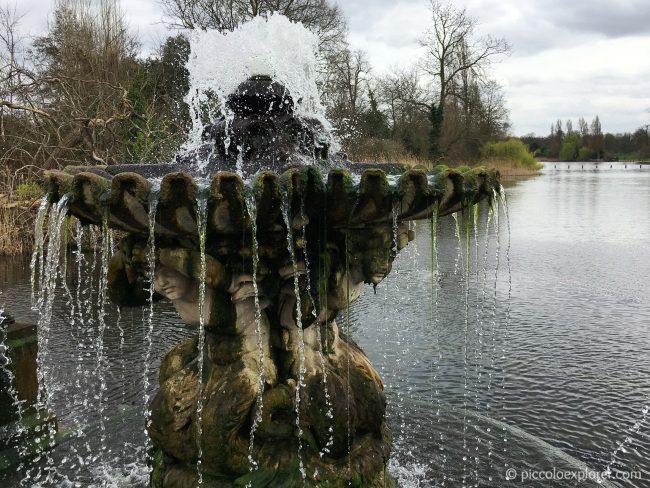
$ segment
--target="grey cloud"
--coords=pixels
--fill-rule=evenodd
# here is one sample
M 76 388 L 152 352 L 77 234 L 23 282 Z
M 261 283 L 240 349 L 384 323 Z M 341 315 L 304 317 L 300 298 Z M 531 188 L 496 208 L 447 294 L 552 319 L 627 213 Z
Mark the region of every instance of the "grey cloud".
M 545 0 L 520 2 L 505 0 L 501 6 L 508 5 L 506 12 L 518 14 L 518 21 L 514 23 L 507 21 L 507 16 L 499 18 L 494 12 L 492 0 L 469 0 L 470 6 L 469 11 L 481 21 L 485 21 L 484 27 L 486 31 L 506 37 L 512 44 L 516 54 L 531 54 L 557 47 L 576 44 L 597 37 L 616 38 L 637 35 L 650 34 L 650 2 L 646 0 Z
M 612 38 L 643 34 L 650 34 L 650 3 L 646 0 L 620 0 L 616 1 L 600 0 L 586 0 L 571 2 L 552 0 L 549 15 L 557 25 L 576 31 L 593 33 Z
M 500 0 L 464 0 L 469 14 L 479 20 L 481 32 L 499 37 L 505 37 L 513 45 L 515 54 L 532 54 L 560 46 L 584 41 L 595 36 L 614 38 L 635 35 L 650 34 L 650 0 L 542 0 L 534 1 Z M 427 11 L 429 0 L 341 0 L 339 3 L 348 17 L 351 29 L 358 33 L 365 33 L 376 41 L 405 43 L 414 36 L 398 36 L 376 30 L 374 25 L 379 22 L 388 9 L 403 7 L 421 6 L 423 13 Z M 394 25 L 398 33 L 408 29 L 409 25 Z M 464 4 L 455 2 L 459 7 Z

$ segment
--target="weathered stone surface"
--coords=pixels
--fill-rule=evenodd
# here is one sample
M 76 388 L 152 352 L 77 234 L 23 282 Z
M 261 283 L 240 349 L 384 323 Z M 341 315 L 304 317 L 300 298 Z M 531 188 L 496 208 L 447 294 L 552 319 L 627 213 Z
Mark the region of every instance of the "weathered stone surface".
M 203 191 L 207 194 L 208 236 L 213 237 L 212 254 L 229 255 L 239 251 L 236 241 L 250 231 L 251 224 L 246 209 L 246 193 L 254 195 L 258 214 L 257 226 L 260 236 L 272 240 L 274 234 L 282 234 L 285 228 L 281 208 L 283 200 L 288 202 L 292 218 L 292 227 L 297 231 L 304 223 L 313 229 L 372 229 L 379 223 L 392 223 L 395 211 L 400 222 L 446 215 L 483 200 L 492 201 L 495 191 L 499 191 L 498 172 L 481 167 L 462 172 L 448 169 L 431 175 L 419 170 L 408 170 L 390 185 L 383 170 L 372 168 L 361 171 L 359 183 L 355 184 L 352 173 L 345 169 L 331 169 L 325 180 L 315 167 L 291 168 L 283 174 L 264 172 L 256 176 L 246 188 L 240 176 L 233 173 L 219 172 L 214 175 L 208 188 Z M 54 202 L 67 193 L 70 199 L 70 212 L 84 223 L 99 225 L 106 215 L 110 227 L 145 237 L 149 232 L 148 201 L 144 201 L 145 185 L 133 172 L 129 177 L 119 175 L 110 180 L 88 172 L 72 175 L 52 170 L 46 175 L 51 192 L 50 197 Z M 198 229 L 196 210 L 197 183 L 187 173 L 169 173 L 162 178 L 155 229 L 156 235 L 162 239 L 196 241 Z

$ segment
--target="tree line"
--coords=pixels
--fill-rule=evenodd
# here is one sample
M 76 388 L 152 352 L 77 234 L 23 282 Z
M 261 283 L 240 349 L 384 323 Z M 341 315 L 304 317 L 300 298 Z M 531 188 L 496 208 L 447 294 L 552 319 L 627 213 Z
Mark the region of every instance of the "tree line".
M 170 35 L 152 56 L 141 58 L 139 41 L 127 27 L 117 0 L 58 0 L 46 35 L 31 40 L 22 34 L 19 14 L 8 7 L 0 8 L 0 160 L 4 186 L 12 187 L 42 170 L 72 165 L 169 162 L 184 140 L 189 122 L 189 110 L 182 100 L 189 87 L 185 63 L 189 55 L 189 42 L 181 35 Z M 375 74 L 365 52 L 352 49 L 347 41 L 348 28 L 342 11 L 327 0 L 161 0 L 172 27 L 217 29 L 226 33 L 255 16 L 279 12 L 311 29 L 319 37 L 320 86 L 327 112 L 350 159 L 369 161 L 465 162 L 478 159 L 485 143 L 507 136 L 509 121 L 502 89 L 488 74 L 489 64 L 510 50 L 505 39 L 478 36 L 476 20 L 463 9 L 435 1 L 430 2 L 430 27 L 420 38 L 426 56 L 416 66 L 384 75 Z
M 600 117 L 596 116 L 589 124 L 582 116 L 578 119 L 576 127 L 570 118 L 563 124 L 560 119 L 551 125 L 550 134 L 545 137 L 539 137 L 532 134 L 520 138 L 536 156 L 564 161 L 589 161 L 593 160 L 624 161 L 650 160 L 650 125 L 644 125 L 632 133 L 603 133 Z

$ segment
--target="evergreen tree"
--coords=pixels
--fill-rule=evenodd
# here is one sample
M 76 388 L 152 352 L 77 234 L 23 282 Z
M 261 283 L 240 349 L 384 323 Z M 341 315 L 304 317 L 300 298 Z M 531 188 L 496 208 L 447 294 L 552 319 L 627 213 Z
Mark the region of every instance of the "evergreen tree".
M 379 108 L 377 99 L 374 90 L 370 89 L 368 90 L 369 96 L 369 109 L 365 111 L 361 114 L 361 130 L 364 136 L 371 138 L 388 138 L 390 134 L 390 129 L 388 125 L 387 116 Z
M 441 105 L 431 104 L 429 111 L 429 121 L 431 125 L 430 134 L 430 139 L 429 156 L 434 161 L 439 159 L 442 154 L 440 146 L 440 137 L 442 133 L 443 117 L 443 110 Z
M 604 136 L 603 136 L 601 123 L 597 114 L 591 125 L 591 134 L 589 144 L 589 148 L 592 154 L 596 159 L 600 159 L 603 157 L 604 141 Z

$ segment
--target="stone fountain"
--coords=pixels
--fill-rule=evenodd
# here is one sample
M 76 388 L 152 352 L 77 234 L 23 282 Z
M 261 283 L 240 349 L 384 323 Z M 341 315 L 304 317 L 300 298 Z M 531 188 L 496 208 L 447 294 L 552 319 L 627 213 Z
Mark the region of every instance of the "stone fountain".
M 182 321 L 197 330 L 194 338 L 176 345 L 161 361 L 159 390 L 151 403 L 146 427 L 155 449 L 151 485 L 157 488 L 271 486 L 385 487 L 393 483 L 386 471 L 392 442 L 385 416 L 386 402 L 381 379 L 360 347 L 350 337 L 345 318 L 349 305 L 362 294 L 365 284 L 377 285 L 389 274 L 394 257 L 414 236 L 407 222 L 450 214 L 490 199 L 499 191 L 498 173 L 484 168 L 457 170 L 440 167 L 431 172 L 397 166 L 356 165 L 331 152 L 320 121 L 296 114 L 290 91 L 269 77 L 256 76 L 243 83 L 227 100 L 233 119 L 219 119 L 203 130 L 203 146 L 168 165 L 69 168 L 47 173 L 50 202 L 64 201 L 68 212 L 84 224 L 119 230 L 124 236 L 110 261 L 107 277 L 110 300 L 123 307 L 148 307 L 154 300 L 171 299 Z M 195 172 L 195 161 L 209 161 L 202 173 Z

